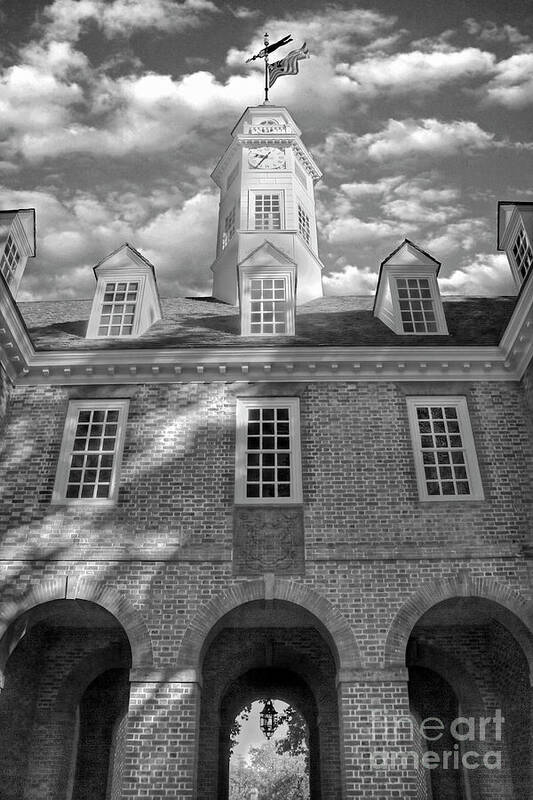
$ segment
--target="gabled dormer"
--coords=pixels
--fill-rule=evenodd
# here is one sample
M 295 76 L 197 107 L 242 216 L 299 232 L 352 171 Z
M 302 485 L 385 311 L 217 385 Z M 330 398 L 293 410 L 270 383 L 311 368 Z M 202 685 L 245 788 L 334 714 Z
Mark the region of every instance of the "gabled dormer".
M 506 252 L 509 265 L 516 283 L 519 289 L 533 271 L 533 203 L 521 202 L 514 203 L 508 202 L 498 202 L 498 249 Z
M 10 289 L 14 298 L 16 296 L 28 257 L 35 257 L 35 209 L 19 209 L 13 210 L 0 211 L 0 272 Z
M 256 336 L 295 335 L 295 305 L 297 264 L 281 250 L 270 242 L 266 240 L 238 264 L 239 298 L 241 313 L 241 334 Z
M 95 266 L 94 271 L 97 282 L 86 338 L 133 337 L 141 335 L 157 321 L 161 318 L 161 307 L 153 265 L 134 248 L 125 243 Z
M 441 266 L 439 262 L 406 238 L 399 247 L 395 250 L 381 263 L 374 305 L 374 315 L 399 335 L 448 335 L 447 326 L 437 281 L 437 276 Z

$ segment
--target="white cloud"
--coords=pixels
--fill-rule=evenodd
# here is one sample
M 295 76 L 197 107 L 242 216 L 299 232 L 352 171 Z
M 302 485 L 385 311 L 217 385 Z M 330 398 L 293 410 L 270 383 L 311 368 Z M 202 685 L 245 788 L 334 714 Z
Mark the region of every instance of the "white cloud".
M 321 227 L 321 233 L 330 245 L 340 245 L 345 246 L 369 244 L 391 236 L 398 236 L 398 228 L 386 221 L 376 220 L 367 221 L 352 216 L 343 218 L 335 218 Z
M 443 263 L 452 256 L 464 257 L 464 253 L 475 251 L 481 240 L 494 240 L 494 232 L 490 230 L 485 219 L 468 218 L 448 223 L 439 230 L 431 233 L 427 240 L 427 248 L 431 254 Z
M 476 254 L 473 263 L 452 272 L 451 276 L 438 278 L 441 292 L 445 294 L 488 296 L 515 295 L 516 289 L 506 258 L 504 254 Z
M 35 207 L 37 230 L 37 256 L 29 261 L 21 287 L 21 300 L 63 297 L 90 298 L 94 290 L 92 266 L 126 241 L 138 249 L 154 264 L 160 290 L 163 295 L 185 295 L 210 292 L 211 274 L 209 268 L 215 254 L 218 199 L 214 193 L 201 192 L 185 201 L 173 187 L 160 186 L 138 198 L 132 193 L 110 195 L 102 198 L 86 193 L 79 192 L 68 198 L 60 198 L 51 192 L 41 191 L 32 192 L 1 190 L 0 208 Z
M 339 64 L 336 69 L 338 73 L 348 76 L 352 83 L 353 90 L 359 95 L 371 97 L 385 93 L 399 95 L 433 92 L 440 87 L 456 81 L 489 74 L 492 70 L 495 59 L 493 54 L 474 48 L 467 48 L 460 50 L 423 52 L 419 50 L 385 56 L 379 55 L 349 64 Z
M 458 121 L 446 122 L 435 119 L 413 119 L 399 120 L 389 119 L 385 128 L 377 133 L 369 133 L 355 139 L 353 143 L 354 156 L 359 160 L 366 158 L 379 162 L 396 159 L 426 156 L 433 158 L 453 156 L 461 152 L 470 153 L 493 146 L 494 135 L 483 130 L 474 121 Z
M 513 109 L 519 109 L 533 103 L 533 52 L 517 54 L 497 64 L 494 78 L 485 87 L 486 97 L 489 102 L 500 104 Z
M 324 291 L 326 295 L 371 295 L 374 293 L 378 277 L 376 272 L 372 271 L 367 267 L 362 268 L 354 265 L 346 265 L 341 272 L 333 272 L 323 277 Z
M 212 0 L 145 0 L 55 0 L 44 12 L 44 33 L 49 39 L 75 41 L 79 38 L 87 23 L 91 22 L 99 26 L 107 37 L 126 36 L 137 30 L 152 28 L 170 32 L 181 32 L 200 24 L 206 13 L 213 14 L 219 11 Z

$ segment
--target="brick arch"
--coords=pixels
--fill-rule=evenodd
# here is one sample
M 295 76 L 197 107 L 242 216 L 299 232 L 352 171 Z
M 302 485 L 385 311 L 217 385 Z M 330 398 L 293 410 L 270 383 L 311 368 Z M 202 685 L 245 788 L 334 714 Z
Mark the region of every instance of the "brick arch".
M 274 580 L 262 579 L 241 582 L 224 592 L 216 595 L 199 609 L 185 633 L 178 654 L 178 664 L 180 669 L 201 670 L 203 654 L 210 633 L 215 625 L 227 614 L 241 605 L 258 600 L 270 600 L 283 601 L 303 608 L 316 617 L 332 646 L 333 655 L 338 669 L 349 669 L 360 668 L 361 664 L 359 649 L 353 630 L 337 608 L 320 594 L 297 582 L 279 578 Z
M 528 661 L 530 673 L 533 677 L 533 603 L 515 590 L 504 584 L 488 578 L 474 578 L 464 573 L 460 573 L 455 576 L 426 583 L 415 594 L 411 596 L 395 616 L 388 633 L 385 645 L 384 669 L 403 667 L 408 640 L 415 625 L 422 616 L 434 606 L 443 601 L 459 597 L 476 597 L 494 602 L 497 606 L 510 612 L 513 616 L 516 624 L 509 628 L 508 620 L 503 622 L 521 646 Z
M 0 688 L 3 684 L 3 673 L 10 654 L 25 632 L 25 628 L 17 628 L 16 621 L 25 613 L 38 606 L 56 600 L 86 600 L 102 607 L 114 616 L 125 631 L 131 648 L 132 660 L 132 668 L 145 668 L 153 666 L 153 657 L 151 639 L 145 623 L 140 613 L 132 604 L 128 597 L 106 584 L 84 578 L 70 579 L 66 575 L 50 580 L 41 582 L 31 587 L 28 592 L 19 598 L 12 599 L 0 604 Z

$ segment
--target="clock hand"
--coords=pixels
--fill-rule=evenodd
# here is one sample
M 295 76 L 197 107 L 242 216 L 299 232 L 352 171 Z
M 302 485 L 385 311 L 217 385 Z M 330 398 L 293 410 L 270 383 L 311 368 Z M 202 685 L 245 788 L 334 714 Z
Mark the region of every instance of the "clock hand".
M 260 166 L 261 163 L 268 157 L 269 153 L 267 153 L 257 162 L 256 166 Z

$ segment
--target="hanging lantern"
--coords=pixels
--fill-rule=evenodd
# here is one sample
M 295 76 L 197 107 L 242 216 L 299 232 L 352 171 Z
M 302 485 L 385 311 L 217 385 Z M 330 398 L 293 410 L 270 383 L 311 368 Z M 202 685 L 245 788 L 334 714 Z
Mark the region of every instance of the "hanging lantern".
M 265 701 L 264 707 L 260 714 L 260 728 L 267 739 L 271 738 L 278 724 L 277 719 L 277 713 L 270 699 Z

